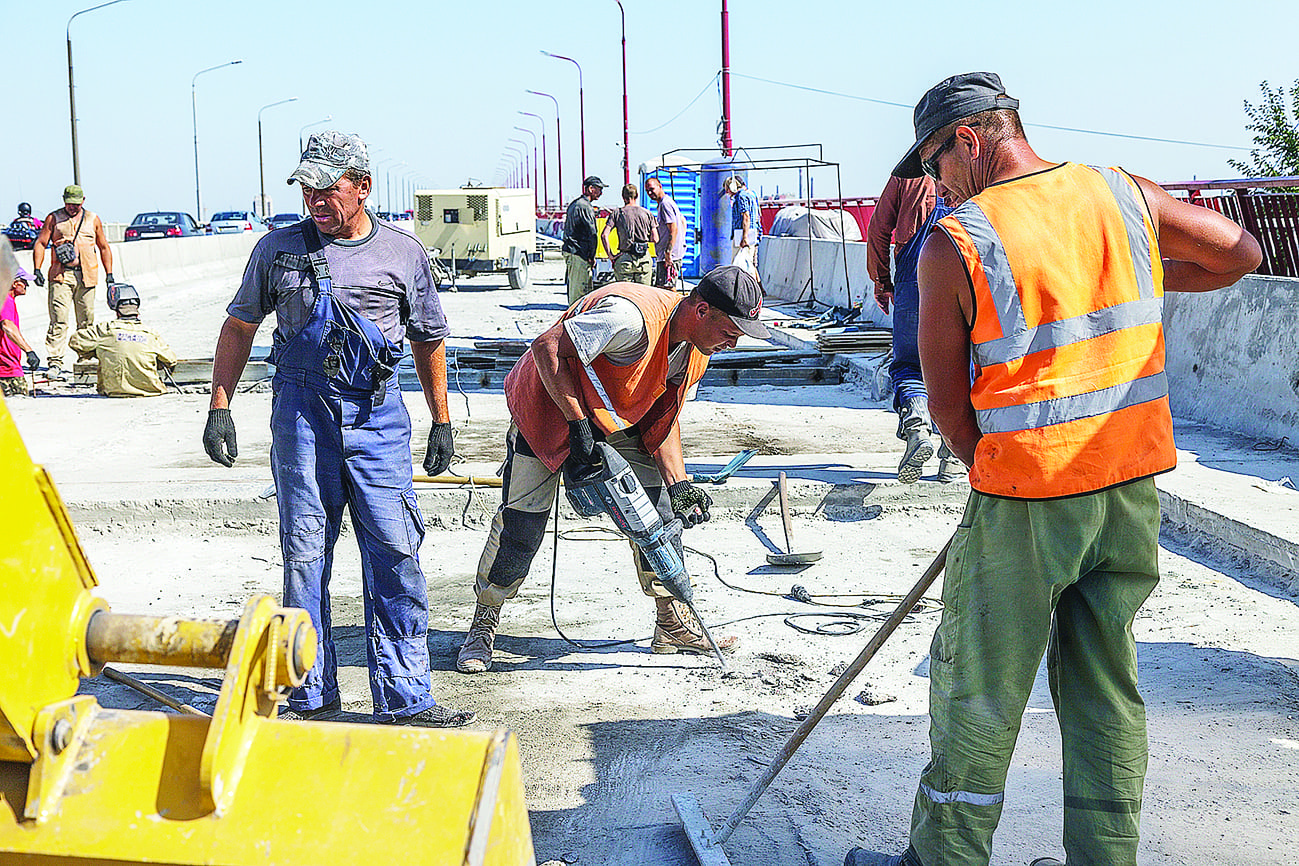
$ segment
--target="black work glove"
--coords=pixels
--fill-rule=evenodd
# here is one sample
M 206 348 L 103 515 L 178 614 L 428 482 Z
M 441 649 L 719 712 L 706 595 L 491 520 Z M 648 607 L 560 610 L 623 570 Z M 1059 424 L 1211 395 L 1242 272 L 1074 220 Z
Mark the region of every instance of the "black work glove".
M 234 425 L 229 408 L 210 409 L 203 437 L 204 448 L 211 459 L 227 467 L 231 467 L 238 453 Z M 225 450 L 221 449 L 224 444 Z
M 680 519 L 684 527 L 689 527 L 709 520 L 711 515 L 709 511 L 712 501 L 708 494 L 685 479 L 667 487 L 671 508 L 676 517 Z
M 576 468 L 601 464 L 601 459 L 596 451 L 594 433 L 590 420 L 585 418 L 574 421 L 568 421 L 570 454 L 569 459 Z
M 432 425 L 423 462 L 423 467 L 428 476 L 438 476 L 445 472 L 453 459 L 454 453 L 452 426 L 450 422 L 435 422 Z
M 33 275 L 35 283 L 38 287 L 45 287 L 45 277 L 41 270 L 36 269 Z
M 112 273 L 108 272 L 106 275 L 106 285 L 111 285 L 116 282 Z
M 39 368 L 40 363 L 40 359 L 36 352 L 30 349 L 26 354 L 27 367 L 33 371 Z

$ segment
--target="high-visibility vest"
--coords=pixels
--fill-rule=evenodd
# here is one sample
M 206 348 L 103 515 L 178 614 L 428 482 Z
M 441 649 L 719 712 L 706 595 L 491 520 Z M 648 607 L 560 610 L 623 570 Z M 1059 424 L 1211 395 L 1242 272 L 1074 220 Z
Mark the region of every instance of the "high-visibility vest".
M 969 480 L 974 489 L 993 495 L 1029 499 L 1055 498 L 1092 492 L 1171 469 L 1176 463 L 1165 373 L 1162 324 L 1163 270 L 1152 220 L 1137 183 L 1122 170 L 1068 163 L 988 187 L 939 223 L 963 257 L 977 308 L 970 336 L 975 370 L 970 393 L 981 434 Z
M 633 364 L 616 366 L 601 354 L 586 368 L 572 358 L 569 369 L 580 388 L 579 399 L 588 418 L 606 435 L 635 424 L 640 433 L 642 446 L 651 455 L 668 436 L 688 393 L 705 373 L 709 358 L 692 346 L 682 382 L 667 383 L 670 348 L 668 336 L 669 320 L 683 297 L 675 292 L 626 282 L 604 286 L 578 300 L 561 316 L 561 321 L 588 310 L 609 294 L 632 300 L 640 310 L 645 321 L 649 345 L 644 355 Z M 552 471 L 559 469 L 569 452 L 567 421 L 539 378 L 532 352 L 526 350 L 507 376 L 504 385 L 511 416 L 534 454 Z

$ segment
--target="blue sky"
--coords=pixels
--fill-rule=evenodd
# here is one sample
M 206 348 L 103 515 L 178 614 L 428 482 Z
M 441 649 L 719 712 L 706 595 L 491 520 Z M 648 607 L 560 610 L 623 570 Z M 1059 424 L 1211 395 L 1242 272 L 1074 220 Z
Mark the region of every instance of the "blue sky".
M 337 2 L 130 0 L 79 16 L 72 25 L 81 171 L 88 206 L 113 222 L 153 209 L 196 209 L 191 83 L 198 70 L 239 58 L 243 63 L 198 77 L 197 110 L 203 211 L 250 208 L 259 188 L 257 118 L 261 107 L 296 95 L 298 101 L 263 111 L 266 187 L 277 211 L 297 209 L 297 193 L 282 182 L 295 165 L 301 128 L 332 115 L 330 126 L 360 133 L 373 145 L 381 193 L 388 179 L 441 188 L 494 180 L 505 142 L 536 122 L 516 111 L 553 116 L 551 101 L 525 94 L 526 89 L 551 92 L 561 103 L 565 199 L 576 195 L 580 169 L 576 68 L 541 54 L 542 49 L 575 57 L 583 66 L 588 172 L 621 181 L 622 91 L 619 8 L 615 1 Z M 910 107 L 928 87 L 955 71 L 996 70 L 1020 104 L 1031 142 L 1045 159 L 1117 164 L 1162 182 L 1235 176 L 1225 161 L 1246 151 L 1044 129 L 1041 124 L 1242 148 L 1250 144 L 1242 102 L 1257 99 L 1259 82 L 1288 83 L 1299 76 L 1292 53 L 1256 34 L 1299 32 L 1299 4 L 1277 0 L 1058 3 L 1054 2 L 800 3 L 730 0 L 733 127 L 737 146 L 821 143 L 826 161 L 839 162 L 845 195 L 875 195 L 912 136 Z M 720 2 L 625 0 L 632 167 L 675 148 L 714 148 L 719 115 Z M 7 38 L 10 131 L 1 142 L 0 217 L 26 199 L 41 213 L 53 209 L 72 175 L 65 33 L 69 16 L 95 2 L 2 2 L 0 15 Z M 798 175 L 789 170 L 754 173 L 750 183 L 768 193 L 797 191 Z M 823 168 L 813 178 L 818 196 L 835 194 L 835 172 Z M 552 120 L 547 126 L 552 200 L 557 188 Z M 18 69 L 32 72 L 29 92 L 15 93 Z

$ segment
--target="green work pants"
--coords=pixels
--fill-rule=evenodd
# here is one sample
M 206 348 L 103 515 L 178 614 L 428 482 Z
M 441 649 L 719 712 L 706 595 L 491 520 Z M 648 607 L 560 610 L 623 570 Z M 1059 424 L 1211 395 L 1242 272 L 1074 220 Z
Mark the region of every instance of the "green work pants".
M 1049 682 L 1062 737 L 1064 796 L 1064 846 L 1069 866 L 1131 866 L 1135 863 L 1147 748 L 1144 705 L 1137 688 L 1136 649 L 1131 627 L 1135 614 L 1157 583 L 1159 504 L 1153 480 L 1145 479 L 1100 492 L 1058 500 L 1008 500 L 973 492 L 948 554 L 943 593 L 944 612 L 931 646 L 930 671 L 931 760 L 922 773 L 912 818 L 911 846 L 924 866 L 987 866 L 1004 796 L 1005 780 L 1022 717 L 1044 649 L 1048 656 Z
M 632 282 L 651 286 L 654 268 L 654 259 L 647 254 L 638 258 L 629 253 L 619 253 L 613 261 L 613 267 L 616 280 L 620 282 Z
M 566 264 L 566 279 L 568 304 L 572 304 L 592 291 L 592 264 L 575 253 L 563 253 Z

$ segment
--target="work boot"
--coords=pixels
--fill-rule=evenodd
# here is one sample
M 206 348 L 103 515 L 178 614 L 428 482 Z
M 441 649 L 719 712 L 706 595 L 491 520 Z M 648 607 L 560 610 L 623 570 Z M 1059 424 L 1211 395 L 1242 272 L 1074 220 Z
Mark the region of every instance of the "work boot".
M 906 400 L 901 406 L 897 436 L 906 442 L 903 456 L 898 469 L 898 480 L 905 484 L 915 483 L 922 473 L 925 463 L 933 456 L 935 449 L 931 438 L 932 428 L 926 400 L 917 396 Z
M 697 621 L 688 607 L 678 600 L 668 597 L 655 597 L 657 615 L 651 647 L 653 652 L 667 654 L 680 652 L 702 654 L 712 654 L 713 650 Z M 716 639 L 718 647 L 722 652 L 733 652 L 738 645 L 738 637 L 728 636 Z
M 959 460 L 943 441 L 938 453 L 940 461 L 937 477 L 937 481 L 941 483 L 950 483 L 963 479 L 968 475 L 968 471 L 963 462 Z
M 501 606 L 494 607 L 477 603 L 472 622 L 458 655 L 456 667 L 461 673 L 481 673 L 491 669 L 494 638 L 499 620 Z
M 60 362 L 52 361 L 48 364 L 47 371 L 47 380 L 51 382 L 61 382 L 66 380 L 66 375 Z
M 435 705 L 412 715 L 390 719 L 380 719 L 381 724 L 435 728 L 455 728 L 462 727 L 474 721 L 477 715 L 471 711 L 456 711 L 442 705 Z M 493 610 L 499 611 L 499 607 Z
M 845 855 L 844 866 L 918 866 L 917 860 L 909 859 L 910 851 L 900 855 L 888 855 L 871 851 L 858 847 L 854 847 Z
M 337 699 L 318 708 L 305 710 L 295 710 L 290 707 L 278 712 L 277 719 L 293 721 L 314 720 L 322 720 L 341 711 L 341 700 Z

